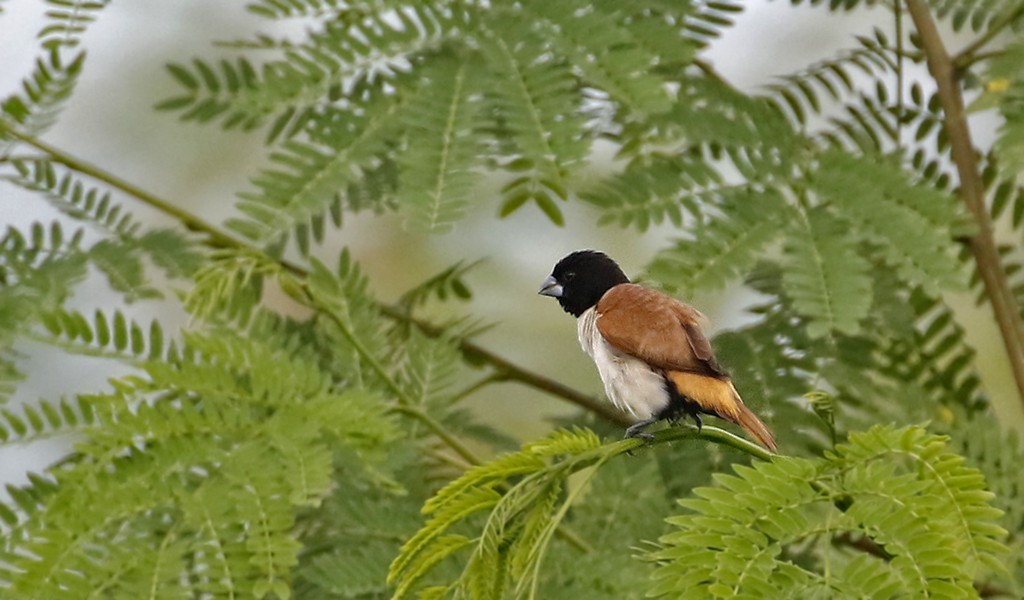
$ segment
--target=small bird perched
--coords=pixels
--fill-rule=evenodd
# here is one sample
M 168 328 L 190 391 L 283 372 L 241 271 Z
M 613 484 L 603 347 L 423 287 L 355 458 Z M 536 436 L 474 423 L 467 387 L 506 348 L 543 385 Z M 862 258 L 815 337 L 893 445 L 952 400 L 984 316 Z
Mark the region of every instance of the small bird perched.
M 701 427 L 700 413 L 710 414 L 737 424 L 761 445 L 773 452 L 777 449 L 774 435 L 760 419 L 744 405 L 728 374 L 718 363 L 701 326 L 705 318 L 699 311 L 660 292 L 631 283 L 616 263 L 604 253 L 590 250 L 572 252 L 556 264 L 551 274 L 542 284 L 539 294 L 556 298 L 564 310 L 577 318 L 578 337 L 583 350 L 594 360 L 608 396 L 615 406 L 639 419 L 626 430 L 626 437 L 652 437 L 644 428 L 661 419 L 673 421 L 688 414 Z

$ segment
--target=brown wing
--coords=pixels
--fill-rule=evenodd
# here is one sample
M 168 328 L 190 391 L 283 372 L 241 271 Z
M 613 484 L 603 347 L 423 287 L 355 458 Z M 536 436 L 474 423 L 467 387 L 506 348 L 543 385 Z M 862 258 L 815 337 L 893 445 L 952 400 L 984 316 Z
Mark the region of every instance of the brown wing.
M 702 374 L 724 379 L 729 376 L 718 364 L 710 344 L 700 327 L 703 316 L 697 310 L 662 293 L 633 284 L 620 284 L 607 291 L 596 306 L 598 330 L 610 344 L 621 351 L 638 358 L 657 368 Z

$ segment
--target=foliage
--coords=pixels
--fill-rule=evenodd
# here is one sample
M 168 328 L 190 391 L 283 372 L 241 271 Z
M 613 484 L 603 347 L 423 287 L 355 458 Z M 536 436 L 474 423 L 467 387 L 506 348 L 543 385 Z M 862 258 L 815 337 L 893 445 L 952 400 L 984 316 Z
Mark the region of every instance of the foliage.
M 264 134 L 266 164 L 253 170 L 225 230 L 39 140 L 59 119 L 87 65 L 84 33 L 110 3 L 49 0 L 36 60 L 18 88 L 0 100 L 0 185 L 18 187 L 54 210 L 52 221 L 7 226 L 0 235 L 0 444 L 27 446 L 57 438 L 70 453 L 0 497 L 0 595 L 22 598 L 335 598 L 934 597 L 1019 596 L 1024 587 L 1021 444 L 989 404 L 956 302 L 966 291 L 993 308 L 1024 301 L 1023 85 L 1020 1 L 909 0 L 974 40 L 948 61 L 964 90 L 982 89 L 971 109 L 999 111 L 999 139 L 966 166 L 943 114 L 944 100 L 922 66 L 934 58 L 910 26 L 905 2 L 890 3 L 894 33 L 873 28 L 836 55 L 808 57 L 807 66 L 747 90 L 732 86 L 705 58 L 745 6 L 737 0 L 520 2 L 252 0 L 247 8 L 257 18 L 303 24 L 294 38 L 262 33 L 220 45 L 221 55 L 167 65 L 174 92 L 155 107 L 185 121 Z M 595 410 L 516 450 L 512 431 L 484 426 L 465 400 L 510 380 L 590 408 L 590 398 L 508 361 L 472 338 L 487 325 L 465 312 L 474 261 L 447 265 L 383 303 L 352 252 L 326 249 L 357 212 L 395 213 L 416 233 L 451 232 L 483 198 L 482 182 L 499 182 L 493 211 L 502 218 L 532 204 L 557 225 L 565 223 L 564 203 L 581 199 L 597 225 L 674 232 L 641 275 L 645 282 L 685 297 L 742 285 L 756 293 L 746 325 L 717 335 L 713 345 L 749 405 L 775 429 L 783 453 L 775 457 L 726 429 L 682 425 L 658 430 L 652 443 L 613 440 L 622 430 Z M 109 385 L 36 401 L 19 398 L 27 358 L 42 345 L 58 353 L 48 368 L 81 359 L 110 377 Z M 976 168 L 983 207 L 965 211 L 959 176 Z M 178 224 L 156 229 L 135 214 L 141 204 L 171 216 Z M 839 13 L 879 3 L 809 0 Z M 113 301 L 91 307 L 85 289 L 101 288 Z M 1005 274 L 1005 290 L 992 290 L 990 270 Z M 1019 325 L 1001 318 L 1003 336 L 1021 335 Z M 610 165 L 593 158 L 606 147 L 616 152 Z M 995 257 L 976 252 L 993 235 Z
M 1005 568 L 1000 559 L 1007 549 L 998 541 L 1006 532 L 996 524 L 1001 512 L 988 504 L 991 494 L 985 491 L 985 479 L 977 469 L 964 466 L 963 458 L 945 449 L 943 440 L 916 427 L 897 429 L 875 426 L 815 460 L 783 457 L 736 469 L 736 475 L 715 475 L 717 486 L 693 489 L 693 497 L 679 502 L 689 513 L 668 519 L 677 530 L 661 538 L 662 548 L 649 556 L 660 563 L 652 595 L 676 597 L 683 592 L 703 597 L 724 597 L 746 594 L 768 597 L 859 597 L 867 595 L 963 598 L 974 594 L 972 583 L 981 571 Z M 843 543 L 872 549 L 869 553 L 842 547 Z

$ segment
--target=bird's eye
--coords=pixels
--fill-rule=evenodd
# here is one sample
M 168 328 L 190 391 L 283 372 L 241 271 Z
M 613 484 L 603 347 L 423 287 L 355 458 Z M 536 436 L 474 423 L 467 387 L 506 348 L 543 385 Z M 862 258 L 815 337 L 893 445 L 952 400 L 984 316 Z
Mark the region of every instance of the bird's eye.
M 572 281 L 575 277 L 576 273 L 571 271 L 566 273 L 563 276 L 563 281 L 566 282 Z

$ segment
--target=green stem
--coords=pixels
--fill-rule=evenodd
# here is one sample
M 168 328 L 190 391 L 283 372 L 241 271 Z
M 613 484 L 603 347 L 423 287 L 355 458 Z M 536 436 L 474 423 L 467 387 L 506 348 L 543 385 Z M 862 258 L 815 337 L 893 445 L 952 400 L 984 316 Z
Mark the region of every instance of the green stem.
M 189 230 L 206 235 L 208 239 L 203 243 L 218 248 L 235 248 L 247 246 L 244 242 L 224 232 L 212 224 L 168 201 L 160 198 L 92 164 L 72 156 L 34 137 L 20 132 L 0 120 L 0 131 L 48 155 L 50 159 L 73 170 L 86 175 L 134 197 L 144 203 L 178 220 Z
M 474 466 L 482 464 L 482 460 L 460 440 L 452 434 L 440 423 L 425 412 L 414 406 L 404 404 L 393 407 L 393 411 L 405 414 L 421 422 L 448 446 L 467 462 Z
M 528 370 L 467 339 L 459 339 L 458 344 L 461 353 L 470 361 L 488 363 L 503 379 L 512 380 L 560 398 L 594 414 L 609 422 L 627 426 L 633 422 L 629 417 L 617 410 L 610 404 L 578 391 L 555 380 Z M 432 324 L 416 318 L 401 308 L 380 304 L 379 308 L 384 315 L 392 319 L 414 325 L 429 337 L 438 337 L 444 334 L 445 330 Z
M 684 439 L 698 439 L 732 448 L 762 460 L 769 461 L 776 455 L 755 443 L 723 429 L 713 426 L 705 425 L 700 428 L 689 424 L 682 424 L 658 431 L 653 433 L 654 439 L 629 438 L 614 443 L 604 450 L 614 455 L 624 454 L 645 446 L 652 446 Z

